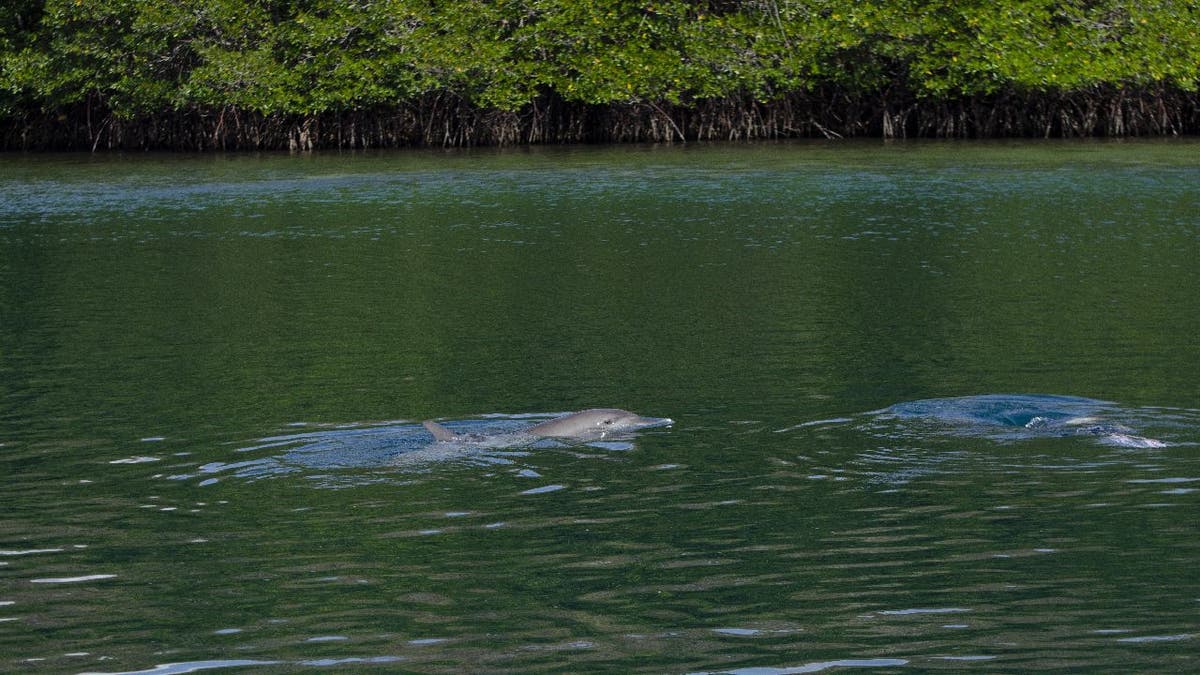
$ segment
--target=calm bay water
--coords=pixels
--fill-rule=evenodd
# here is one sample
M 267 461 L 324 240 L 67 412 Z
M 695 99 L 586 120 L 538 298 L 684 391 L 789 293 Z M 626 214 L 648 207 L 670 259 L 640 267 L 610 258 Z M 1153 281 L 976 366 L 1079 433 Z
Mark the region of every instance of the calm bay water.
M 287 157 L 0 157 L 0 671 L 50 672 L 300 671 L 304 670 L 738 672 L 1084 669 L 1187 672 L 1200 661 L 1200 143 L 750 145 Z M 419 420 L 506 430 L 557 412 L 612 405 L 676 421 L 623 443 L 503 449 L 426 463 L 397 460 L 431 442 Z

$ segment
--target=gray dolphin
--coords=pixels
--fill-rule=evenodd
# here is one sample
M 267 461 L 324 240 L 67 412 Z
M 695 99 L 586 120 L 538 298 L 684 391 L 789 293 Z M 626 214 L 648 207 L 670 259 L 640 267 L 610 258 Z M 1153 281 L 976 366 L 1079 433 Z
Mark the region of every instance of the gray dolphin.
M 900 403 L 874 413 L 881 419 L 923 419 L 947 425 L 964 435 L 979 435 L 1000 440 L 1063 436 L 1093 436 L 1102 444 L 1135 448 L 1160 448 L 1169 446 L 1166 442 L 1136 435 L 1136 431 L 1117 420 L 1143 418 L 1137 410 L 1124 410 L 1112 403 L 1081 397 L 1033 394 L 992 394 L 964 397 L 927 399 Z
M 532 439 L 541 438 L 562 439 L 581 442 L 601 440 L 641 429 L 670 425 L 674 422 L 669 418 L 644 417 L 628 411 L 612 408 L 597 408 L 572 413 L 522 429 L 512 436 Z M 487 441 L 487 437 L 458 434 L 431 420 L 426 420 L 422 424 L 434 437 L 437 442 Z
M 1107 421 L 1098 416 L 1080 416 L 1057 421 L 1044 417 L 1036 416 L 1023 426 L 1027 429 L 1036 430 L 1062 430 L 1066 434 L 1090 436 L 1098 437 L 1102 443 L 1126 447 L 1145 448 L 1159 448 L 1168 447 L 1167 443 L 1159 440 L 1135 435 L 1134 430 L 1124 425 Z

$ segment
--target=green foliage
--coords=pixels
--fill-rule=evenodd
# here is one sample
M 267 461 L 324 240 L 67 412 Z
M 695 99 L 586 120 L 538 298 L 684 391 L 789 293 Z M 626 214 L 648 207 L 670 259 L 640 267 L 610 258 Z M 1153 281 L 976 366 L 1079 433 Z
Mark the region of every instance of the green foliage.
M 1100 85 L 1170 84 L 1194 91 L 1200 64 L 1200 15 L 1194 3 L 1172 1 L 1133 3 L 1104 0 L 1098 2 L 1033 0 L 1019 0 L 1003 3 L 981 3 L 976 7 L 954 2 L 927 2 L 918 15 L 924 18 L 911 25 L 915 49 L 911 51 L 909 78 L 931 95 L 988 93 L 1007 88 L 1048 92 L 1082 90 Z
M 1192 0 L 1013 0 L 1001 3 L 967 0 L 501 0 L 9 0 L 0 11 L 0 116 L 19 108 L 53 110 L 80 103 L 95 104 L 123 118 L 190 109 L 236 108 L 276 116 L 405 107 L 431 95 L 447 96 L 480 108 L 519 112 L 545 94 L 585 104 L 690 104 L 705 100 L 745 97 L 765 101 L 823 87 L 870 94 L 897 90 L 928 98 L 950 98 L 1008 91 L 1066 93 L 1101 87 L 1168 86 L 1194 92 L 1200 85 L 1200 6 Z

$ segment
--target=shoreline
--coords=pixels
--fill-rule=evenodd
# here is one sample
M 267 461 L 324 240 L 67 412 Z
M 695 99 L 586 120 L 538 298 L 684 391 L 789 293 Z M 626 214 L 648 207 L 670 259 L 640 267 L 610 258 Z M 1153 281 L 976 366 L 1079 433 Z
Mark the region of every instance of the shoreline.
M 582 104 L 546 94 L 516 112 L 476 107 L 449 93 L 399 105 L 305 115 L 265 114 L 229 106 L 172 111 L 125 118 L 88 103 L 51 111 L 29 111 L 0 118 L 0 151 L 135 151 L 214 152 L 347 150 L 458 147 L 513 147 L 542 145 L 660 143 L 805 139 L 998 139 L 1175 137 L 1200 135 L 1200 92 L 1160 86 L 1135 88 L 1107 88 L 1076 92 L 1011 92 L 936 100 L 906 93 L 854 94 L 836 89 L 792 94 L 767 103 L 747 98 L 705 99 L 684 104 L 656 103 Z

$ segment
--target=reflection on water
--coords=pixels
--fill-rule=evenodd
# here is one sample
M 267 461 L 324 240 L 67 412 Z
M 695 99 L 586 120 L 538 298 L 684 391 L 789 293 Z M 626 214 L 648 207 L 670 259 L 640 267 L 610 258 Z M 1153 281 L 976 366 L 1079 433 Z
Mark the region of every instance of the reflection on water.
M 393 664 L 404 660 L 398 657 L 379 657 L 357 658 L 352 658 L 304 660 L 292 662 L 245 659 L 223 659 L 161 664 L 149 669 L 116 672 L 91 671 L 80 675 L 178 675 L 208 670 L 274 666 L 320 668 L 332 668 L 344 666 L 379 664 Z
M 797 145 L 292 156 L 0 158 L 0 655 L 0 670 L 19 672 L 281 672 L 367 668 L 408 671 L 835 672 L 847 669 L 1181 671 L 1195 655 L 1200 547 L 1200 392 L 1199 156 L 1191 143 Z M 475 416 L 482 410 L 580 410 L 600 403 L 670 414 L 676 426 L 586 445 L 542 440 L 507 447 L 505 437 L 546 416 Z M 415 421 L 436 416 L 489 443 L 439 444 Z M 985 394 L 1050 390 L 1089 398 Z
M 814 662 L 796 666 L 780 667 L 766 667 L 736 668 L 719 672 L 734 675 L 792 675 L 806 673 L 816 673 L 847 668 L 866 668 L 877 669 L 910 665 L 907 659 L 881 658 L 873 659 L 844 659 L 833 661 Z

